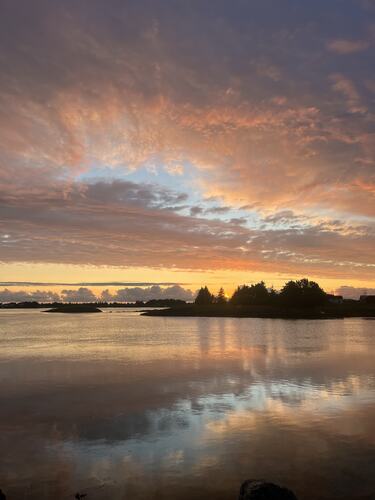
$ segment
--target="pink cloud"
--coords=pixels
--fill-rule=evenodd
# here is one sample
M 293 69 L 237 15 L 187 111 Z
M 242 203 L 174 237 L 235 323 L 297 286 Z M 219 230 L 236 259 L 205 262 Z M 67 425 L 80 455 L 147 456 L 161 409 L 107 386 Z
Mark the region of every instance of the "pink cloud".
M 370 45 L 367 41 L 363 40 L 355 40 L 337 39 L 331 41 L 327 43 L 327 48 L 331 51 L 341 55 L 351 54 L 363 51 L 368 49 Z

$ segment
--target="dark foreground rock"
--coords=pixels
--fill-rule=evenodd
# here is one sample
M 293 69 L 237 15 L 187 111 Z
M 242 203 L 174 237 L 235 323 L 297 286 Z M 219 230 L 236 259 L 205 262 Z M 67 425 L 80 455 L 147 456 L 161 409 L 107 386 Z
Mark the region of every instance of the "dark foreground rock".
M 297 498 L 291 490 L 284 488 L 272 483 L 256 480 L 246 480 L 241 486 L 239 495 L 238 500 L 297 500 Z

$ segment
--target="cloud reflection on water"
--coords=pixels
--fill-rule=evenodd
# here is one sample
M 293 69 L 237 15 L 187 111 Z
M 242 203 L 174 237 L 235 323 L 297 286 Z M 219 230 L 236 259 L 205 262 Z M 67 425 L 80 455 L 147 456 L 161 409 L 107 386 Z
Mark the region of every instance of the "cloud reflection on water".
M 52 317 L 34 311 L 19 315 L 3 313 L 0 365 L 2 447 L 10 451 L 1 469 L 8 491 L 16 494 L 32 485 L 29 498 L 65 498 L 71 488 L 91 487 L 92 498 L 145 498 L 148 490 L 165 499 L 173 498 L 179 486 L 185 489 L 180 498 L 203 498 L 206 490 L 220 498 L 233 498 L 242 479 L 250 476 L 269 477 L 288 484 L 309 500 L 309 484 L 326 490 L 326 499 L 336 489 L 335 480 L 348 489 L 353 476 L 361 481 L 361 498 L 375 487 L 367 466 L 374 458 L 375 412 L 372 323 L 360 319 L 340 321 L 292 321 L 245 319 L 169 318 L 133 318 L 126 313 L 89 317 Z

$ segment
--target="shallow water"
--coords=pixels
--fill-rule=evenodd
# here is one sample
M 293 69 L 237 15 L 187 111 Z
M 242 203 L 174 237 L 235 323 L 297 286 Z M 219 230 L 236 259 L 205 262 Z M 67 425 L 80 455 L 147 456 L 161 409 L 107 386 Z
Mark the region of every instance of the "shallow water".
M 355 319 L 325 321 L 215 318 L 178 318 L 142 317 L 132 310 L 106 310 L 103 314 L 85 315 L 44 314 L 40 311 L 15 311 L 0 311 L 0 486 L 11 499 L 69 499 L 77 491 L 89 493 L 87 499 L 216 499 L 236 499 L 240 483 L 247 478 L 266 478 L 292 488 L 301 499 L 375 499 L 375 321 Z

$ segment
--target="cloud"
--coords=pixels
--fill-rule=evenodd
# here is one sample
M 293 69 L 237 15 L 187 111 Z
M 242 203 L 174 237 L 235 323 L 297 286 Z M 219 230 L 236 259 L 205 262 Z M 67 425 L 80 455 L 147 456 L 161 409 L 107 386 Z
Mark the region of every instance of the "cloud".
M 46 291 L 37 290 L 33 291 L 21 290 L 17 291 L 13 291 L 6 288 L 0 291 L 0 303 L 33 301 L 44 302 L 96 302 L 102 300 L 110 302 L 127 302 L 146 301 L 154 299 L 177 299 L 189 301 L 193 300 L 195 296 L 195 292 L 176 284 L 169 286 L 161 286 L 157 285 L 147 286 L 132 286 L 123 288 L 112 292 L 108 289 L 104 290 L 99 294 L 96 295 L 93 291 L 86 287 L 80 287 L 77 289 L 64 289 L 59 293 L 46 290 Z
M 353 40 L 337 39 L 331 41 L 327 43 L 327 48 L 331 51 L 343 55 L 351 54 L 363 51 L 369 49 L 369 43 L 364 40 Z
M 44 291 L 38 290 L 31 292 L 22 290 L 20 291 L 12 291 L 6 288 L 0 291 L 0 303 L 2 302 L 6 303 L 11 302 L 24 302 L 28 301 L 49 302 L 54 302 L 60 300 L 60 296 L 56 293 L 51 291 Z
M 81 287 L 76 290 L 70 290 L 66 289 L 62 290 L 61 294 L 61 298 L 63 302 L 95 302 L 96 298 L 95 294 L 89 289 L 85 287 Z
M 348 109 L 351 113 L 364 113 L 368 110 L 363 106 L 362 107 L 361 102 L 360 96 L 352 81 L 340 74 L 334 74 L 329 77 L 333 83 L 332 86 L 333 90 L 340 93 L 347 99 L 347 103 Z
M 127 302 L 146 301 L 154 299 L 178 299 L 188 301 L 194 300 L 195 294 L 190 290 L 185 289 L 178 285 L 163 288 L 155 284 L 154 286 L 142 288 L 138 287 L 129 287 L 118 290 L 116 293 L 111 293 L 107 290 L 103 291 L 101 296 L 102 300 L 116 302 Z
M 214 206 L 216 207 L 212 207 L 205 210 L 205 213 L 212 214 L 224 214 L 230 211 L 231 209 L 231 207 L 227 206 Z
M 362 295 L 375 295 L 375 288 L 365 288 L 355 287 L 347 285 L 344 285 L 340 287 L 334 292 L 338 295 L 342 295 L 344 298 L 353 299 L 357 299 Z
M 163 205 L 171 200 L 186 200 L 185 196 L 160 187 L 116 181 L 105 184 L 77 184 L 59 193 L 56 189 L 52 198 L 48 192 L 26 197 L 21 195 L 10 197 L 3 193 L 2 210 L 3 222 L 7 227 L 7 238 L 0 240 L 3 262 L 27 261 L 32 262 L 63 262 L 77 264 L 128 266 L 172 267 L 190 269 L 238 269 L 257 270 L 338 276 L 368 276 L 373 270 L 374 227 L 369 224 L 352 224 L 297 216 L 288 212 L 283 214 L 284 222 L 279 228 L 274 217 L 271 224 L 250 228 L 238 223 L 181 214 Z
M 370 50 L 364 51 L 363 32 L 371 33 L 370 21 L 360 6 L 350 2 L 343 6 L 318 0 L 316 9 L 310 10 L 305 2 L 288 2 L 282 9 L 277 1 L 242 3 L 217 2 L 214 18 L 201 2 L 190 4 L 143 0 L 126 7 L 116 0 L 108 0 L 104 11 L 100 2 L 54 2 L 17 0 L 5 3 L 0 28 L 0 163 L 1 253 L 3 262 L 65 262 L 81 264 L 166 267 L 190 269 L 239 269 L 290 272 L 317 272 L 323 275 L 365 277 L 374 271 L 370 249 L 373 242 L 375 181 L 373 119 L 370 84 L 374 80 Z M 247 207 L 248 215 L 235 214 L 225 223 L 226 210 Z M 345 67 L 339 54 L 362 49 L 361 56 L 345 58 Z M 218 197 L 220 204 L 207 210 L 207 197 Z M 218 220 L 206 220 L 211 210 Z M 363 227 L 357 234 L 347 226 Z M 275 216 L 289 211 L 294 216 Z
M 181 165 L 166 165 L 165 168 L 166 172 L 170 174 L 170 175 L 177 176 L 175 175 L 179 176 L 183 175 L 184 171 L 184 167 Z
M 205 211 L 204 210 L 202 207 L 196 206 L 194 206 L 190 208 L 190 215 L 192 216 L 196 216 L 201 214 Z

